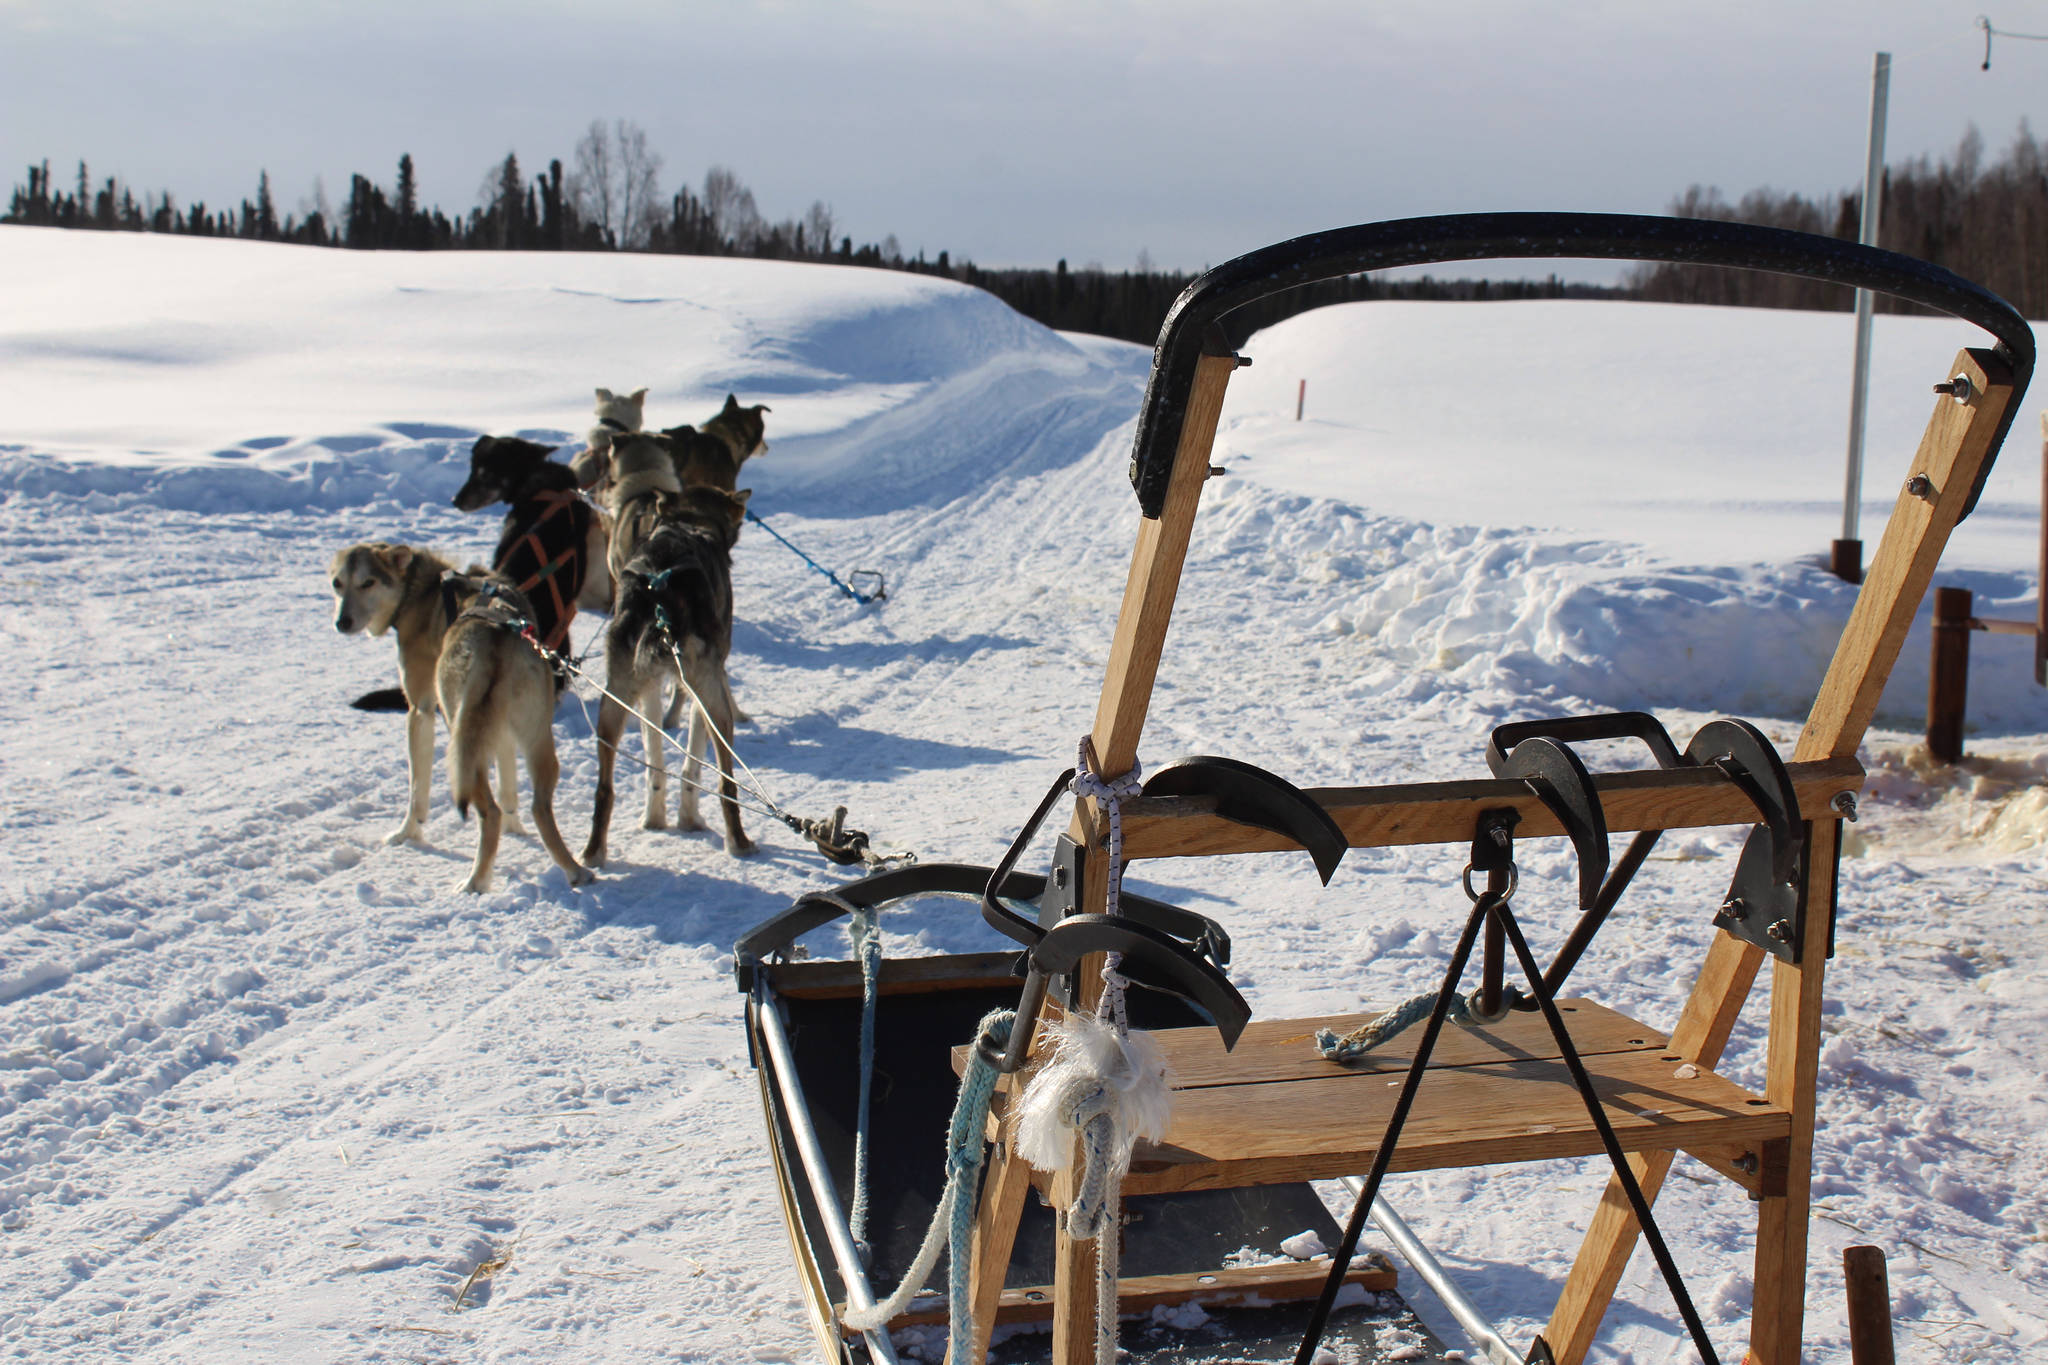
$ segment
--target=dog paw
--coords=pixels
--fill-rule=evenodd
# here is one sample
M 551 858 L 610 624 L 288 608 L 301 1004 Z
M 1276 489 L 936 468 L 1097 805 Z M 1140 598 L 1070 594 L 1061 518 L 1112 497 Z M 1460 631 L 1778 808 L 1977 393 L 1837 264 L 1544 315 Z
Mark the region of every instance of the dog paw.
M 754 841 L 748 838 L 743 837 L 727 844 L 727 851 L 730 856 L 737 858 L 748 857 L 755 853 L 757 846 Z
M 488 876 L 473 875 L 457 883 L 453 889 L 459 892 L 471 894 L 478 894 L 488 891 L 490 880 Z
M 660 810 L 650 810 L 644 814 L 641 823 L 641 828 L 651 830 L 663 829 L 667 827 L 665 812 Z
M 591 844 L 583 851 L 580 862 L 586 869 L 594 869 L 603 867 L 607 860 L 607 850 L 603 845 Z
M 385 836 L 383 842 L 388 846 L 396 846 L 408 843 L 424 844 L 423 828 L 409 821 Z
M 502 833 L 509 836 L 526 837 L 530 835 L 530 831 L 525 825 L 510 817 L 508 810 L 502 826 Z
M 565 869 L 570 887 L 575 888 L 590 884 L 596 880 L 595 874 L 589 867 L 579 866 L 572 871 Z

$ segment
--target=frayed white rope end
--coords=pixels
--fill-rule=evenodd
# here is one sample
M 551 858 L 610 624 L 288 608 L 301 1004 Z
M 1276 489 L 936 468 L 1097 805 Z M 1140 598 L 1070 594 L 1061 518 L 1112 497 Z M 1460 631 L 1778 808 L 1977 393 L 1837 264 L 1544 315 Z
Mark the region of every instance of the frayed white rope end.
M 1120 1179 L 1137 1141 L 1163 1138 L 1171 1112 L 1171 1081 L 1163 1056 L 1153 1038 L 1142 1032 L 1120 1036 L 1111 1023 L 1073 1014 L 1041 1024 L 1052 1053 L 1033 1075 L 1018 1106 L 1017 1155 L 1040 1171 L 1063 1170 L 1071 1163 L 1074 1131 L 1094 1112 L 1109 1112 L 1115 1120 L 1115 1136 L 1110 1155 Z

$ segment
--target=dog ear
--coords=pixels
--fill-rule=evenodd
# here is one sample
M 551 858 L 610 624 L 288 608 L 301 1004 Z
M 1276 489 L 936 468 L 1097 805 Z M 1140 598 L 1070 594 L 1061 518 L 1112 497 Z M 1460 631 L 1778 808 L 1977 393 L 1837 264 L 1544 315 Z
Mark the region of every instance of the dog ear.
M 611 403 L 614 399 L 614 394 L 607 388 L 599 387 L 595 389 L 596 400 L 600 403 Z
M 471 450 L 472 458 L 486 456 L 499 444 L 499 438 L 487 434 L 479 437 L 473 444 Z
M 628 401 L 635 404 L 642 403 L 649 390 L 645 387 L 638 389 L 628 396 Z
M 736 507 L 743 511 L 747 505 L 753 491 L 749 488 L 735 491 L 730 495 Z
M 395 571 L 402 574 L 408 569 L 414 558 L 414 550 L 408 545 L 393 545 L 389 547 L 388 560 Z
M 737 412 L 739 409 L 735 393 L 729 392 L 725 402 L 724 412 L 730 413 Z
M 757 404 L 752 407 L 751 411 L 758 415 L 764 413 L 771 411 L 770 407 L 765 404 Z

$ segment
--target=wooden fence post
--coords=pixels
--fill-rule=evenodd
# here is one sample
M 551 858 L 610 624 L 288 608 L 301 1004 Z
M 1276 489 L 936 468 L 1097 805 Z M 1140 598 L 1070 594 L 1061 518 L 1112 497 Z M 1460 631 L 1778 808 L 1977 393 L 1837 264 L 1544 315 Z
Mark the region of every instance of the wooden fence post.
M 1852 1365 L 1895 1365 L 1894 1341 L 1885 1258 L 1881 1248 L 1865 1245 L 1844 1248 L 1844 1266 Z
M 1943 587 L 1933 590 L 1932 650 L 1926 740 L 1932 758 L 1953 765 L 1962 758 L 1973 596 L 1971 590 Z

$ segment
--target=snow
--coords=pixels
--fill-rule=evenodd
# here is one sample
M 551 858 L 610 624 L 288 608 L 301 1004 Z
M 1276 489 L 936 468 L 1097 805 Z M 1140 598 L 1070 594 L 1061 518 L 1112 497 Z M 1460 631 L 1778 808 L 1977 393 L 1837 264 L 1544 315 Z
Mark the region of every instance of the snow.
M 0 595 L 0 829 L 0 1358 L 28 1360 L 806 1360 L 813 1351 L 784 1244 L 730 972 L 733 940 L 802 891 L 844 876 L 756 815 L 757 858 L 726 859 L 715 836 L 614 826 L 614 863 L 574 892 L 531 839 L 508 838 L 490 894 L 448 892 L 474 838 L 436 789 L 427 850 L 381 844 L 405 797 L 401 723 L 342 705 L 394 676 L 390 642 L 336 635 L 324 575 L 334 548 L 376 537 L 484 556 L 497 524 L 447 507 L 479 431 L 568 441 L 588 425 L 591 388 L 650 386 L 650 419 L 700 421 L 731 391 L 770 406 L 771 452 L 746 471 L 762 515 L 827 566 L 885 570 L 890 600 L 859 609 L 751 529 L 736 552 L 741 755 L 792 811 L 846 806 L 880 844 L 991 862 L 1090 720 L 1137 517 L 1123 471 L 1149 356 L 1140 348 L 1046 332 L 971 289 L 909 275 L 747 261 L 483 254 L 419 256 L 0 228 Z M 1350 306 L 1291 319 L 1249 342 L 1196 533 L 1143 758 L 1224 752 L 1317 785 L 1477 776 L 1493 724 L 1584 707 L 1653 706 L 1681 741 L 1714 713 L 1745 714 L 1788 748 L 1850 596 L 1814 562 L 1837 529 L 1846 318 L 1576 302 Z M 1940 772 L 1913 755 L 1927 648 L 1914 637 L 1865 756 L 1873 782 L 1842 873 L 1843 918 L 1825 1025 L 1807 1309 L 1811 1358 L 1846 1361 L 1841 1247 L 1884 1246 L 1906 1354 L 2023 1363 L 2048 1344 L 2047 916 L 2048 712 L 2015 642 L 1977 639 L 1969 766 Z M 1462 908 L 1455 849 L 1356 850 L 1325 890 L 1299 857 L 1139 864 L 1133 885 L 1223 919 L 1238 945 L 1232 976 L 1264 1016 L 1361 1009 L 1429 984 Z M 1604 1174 L 1590 1161 L 1395 1176 L 1387 1193 L 1515 1342 L 1541 1328 Z M 1741 830 L 1668 837 L 1573 984 L 1667 1029 L 1695 969 Z M 1750 1299 L 1752 1208 L 1735 1187 L 1681 1161 L 1659 1211 L 1722 1354 L 1736 1355 Z M 1879 318 L 1866 536 L 1871 542 L 1950 353 L 1980 339 L 1939 320 Z M 2031 413 L 1938 580 L 1976 587 L 1982 612 L 2034 599 Z M 1602 1363 L 1687 1358 L 1676 1310 L 1640 1255 L 1593 1357 Z M 1569 858 L 1525 843 L 1517 908 L 1541 949 L 1571 921 Z M 587 714 L 570 704 L 558 718 L 565 836 L 578 842 L 596 772 Z M 891 953 L 987 947 L 972 916 L 920 907 L 887 926 Z M 1758 1087 L 1766 992 L 1756 992 L 1723 1069 Z M 1455 1344 L 1449 1316 L 1409 1278 L 1417 1308 Z

